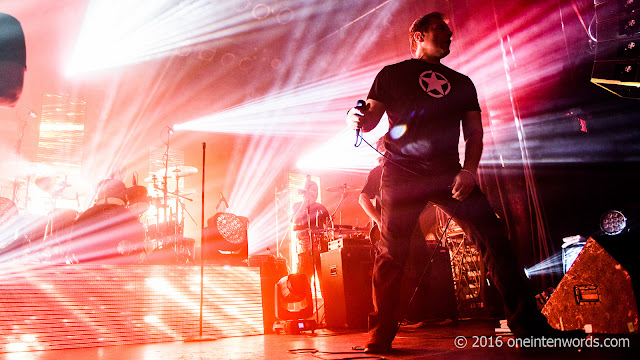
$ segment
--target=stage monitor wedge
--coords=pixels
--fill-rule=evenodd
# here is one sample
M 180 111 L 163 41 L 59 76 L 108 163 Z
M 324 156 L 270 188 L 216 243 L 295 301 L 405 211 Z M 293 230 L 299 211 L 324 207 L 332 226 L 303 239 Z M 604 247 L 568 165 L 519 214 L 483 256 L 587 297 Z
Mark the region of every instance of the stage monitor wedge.
M 590 238 L 545 305 L 542 311 L 551 326 L 557 329 L 566 331 L 584 329 L 600 334 L 638 334 L 638 312 L 630 273 L 616 260 L 594 239 Z

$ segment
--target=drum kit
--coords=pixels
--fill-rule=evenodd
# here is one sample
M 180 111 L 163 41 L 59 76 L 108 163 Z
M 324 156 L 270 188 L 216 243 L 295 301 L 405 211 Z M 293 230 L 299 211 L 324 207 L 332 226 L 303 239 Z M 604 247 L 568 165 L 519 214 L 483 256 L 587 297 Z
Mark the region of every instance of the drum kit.
M 176 264 L 188 264 L 195 258 L 195 240 L 184 238 L 184 214 L 188 214 L 184 206 L 184 201 L 192 201 L 188 196 L 196 192 L 181 188 L 181 178 L 197 174 L 198 169 L 190 166 L 173 166 L 159 170 L 147 178 L 148 186 L 138 185 L 136 175 L 132 187 L 127 187 L 121 179 L 111 178 L 100 181 L 95 192 L 93 205 L 82 213 L 72 209 L 58 208 L 59 204 L 74 202 L 80 207 L 81 184 L 68 176 L 45 176 L 35 177 L 34 183 L 37 188 L 50 196 L 53 210 L 49 211 L 46 216 L 22 215 L 13 200 L 0 196 L 0 255 L 22 262 L 55 264 L 93 262 L 113 264 L 134 264 L 149 263 L 151 253 L 160 250 L 174 254 Z
M 327 224 L 315 226 L 312 221 L 312 228 L 309 232 L 307 225 L 294 225 L 293 230 L 297 232 L 298 239 L 307 242 L 310 234 L 313 241 L 313 248 L 322 252 L 333 249 L 351 245 L 362 246 L 367 246 L 371 243 L 368 239 L 370 229 L 369 228 L 334 223 L 335 214 L 337 213 L 346 197 L 352 193 L 358 193 L 363 189 L 350 186 L 345 184 L 335 186 L 326 188 L 328 192 L 340 193 L 341 197 L 340 200 L 332 214 L 328 217 Z M 302 250 L 309 246 L 301 246 Z

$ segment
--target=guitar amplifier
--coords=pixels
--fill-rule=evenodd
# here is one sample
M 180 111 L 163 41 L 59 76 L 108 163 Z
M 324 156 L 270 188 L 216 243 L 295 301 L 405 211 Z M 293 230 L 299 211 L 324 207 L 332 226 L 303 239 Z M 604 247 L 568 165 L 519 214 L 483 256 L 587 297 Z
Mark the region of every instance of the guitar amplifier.
M 363 248 L 371 249 L 372 247 L 369 241 L 365 237 L 360 238 L 352 237 L 341 237 L 335 239 L 328 242 L 328 250 L 336 250 L 341 249 L 346 247 Z

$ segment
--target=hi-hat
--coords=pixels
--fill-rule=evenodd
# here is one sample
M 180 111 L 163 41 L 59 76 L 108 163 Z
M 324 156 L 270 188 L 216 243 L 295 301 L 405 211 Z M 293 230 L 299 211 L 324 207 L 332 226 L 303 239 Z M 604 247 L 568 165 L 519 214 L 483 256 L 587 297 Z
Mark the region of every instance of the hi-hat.
M 362 188 L 358 188 L 349 186 L 347 184 L 344 184 L 340 185 L 326 188 L 326 191 L 333 192 L 357 192 L 362 190 Z

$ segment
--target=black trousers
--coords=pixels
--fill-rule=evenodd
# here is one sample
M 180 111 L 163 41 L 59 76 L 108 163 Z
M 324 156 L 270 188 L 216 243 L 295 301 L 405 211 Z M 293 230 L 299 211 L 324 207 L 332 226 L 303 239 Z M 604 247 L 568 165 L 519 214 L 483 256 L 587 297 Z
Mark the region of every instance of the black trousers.
M 529 291 L 523 269 L 518 264 L 503 226 L 482 191 L 476 186 L 470 195 L 461 202 L 452 198 L 451 185 L 457 172 L 439 175 L 417 175 L 388 162 L 384 165 L 381 184 L 381 217 L 382 221 L 381 240 L 378 245 L 373 274 L 373 297 L 377 323 L 371 330 L 372 341 L 390 343 L 395 336 L 397 325 L 405 304 L 400 304 L 400 286 L 405 264 L 409 254 L 411 236 L 418 223 L 419 216 L 429 201 L 433 202 L 453 218 L 480 250 L 486 267 L 491 274 L 497 289 L 502 295 L 509 326 L 516 335 L 528 333 L 528 329 L 546 324 L 546 319 L 537 311 L 533 295 Z

